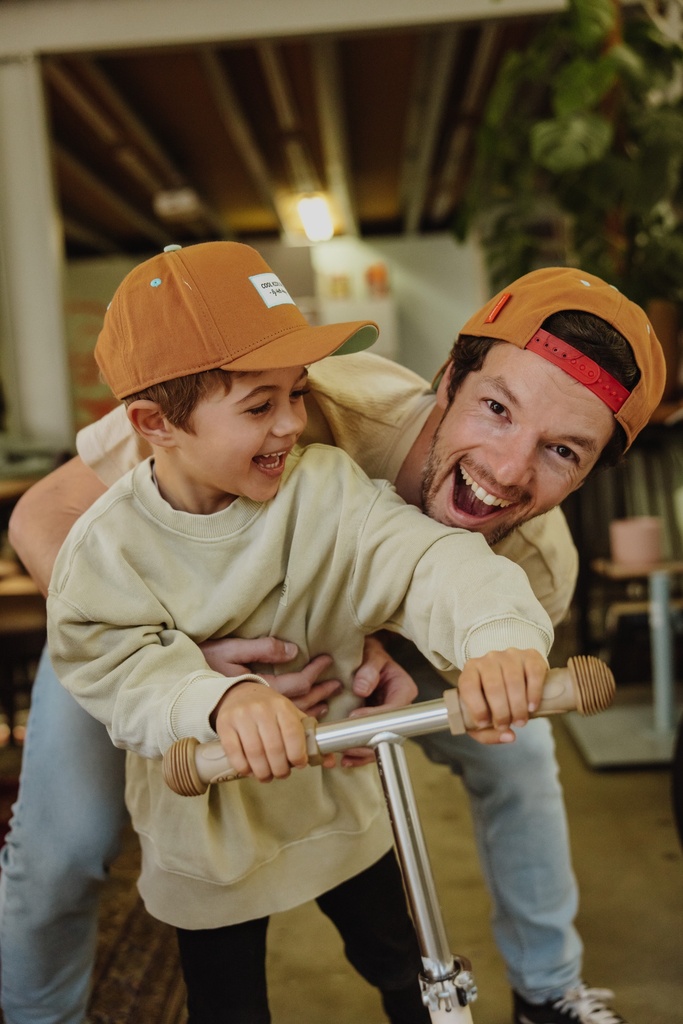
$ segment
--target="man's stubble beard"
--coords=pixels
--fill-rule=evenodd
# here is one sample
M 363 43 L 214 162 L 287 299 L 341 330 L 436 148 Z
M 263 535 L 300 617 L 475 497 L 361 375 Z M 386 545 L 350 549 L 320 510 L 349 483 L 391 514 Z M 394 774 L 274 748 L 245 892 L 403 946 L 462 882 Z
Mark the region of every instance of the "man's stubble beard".
M 433 436 L 425 462 L 421 490 L 421 507 L 423 512 L 436 521 L 443 522 L 438 516 L 433 494 L 434 484 L 439 474 L 440 464 L 435 451 L 443 421 L 443 417 Z M 503 523 L 489 535 L 484 535 L 482 530 L 472 529 L 467 532 L 481 533 L 491 548 L 501 542 L 513 533 L 520 526 L 545 513 L 540 511 L 511 523 Z M 446 523 L 442 525 L 450 526 L 451 524 Z M 452 469 L 448 475 L 452 476 Z

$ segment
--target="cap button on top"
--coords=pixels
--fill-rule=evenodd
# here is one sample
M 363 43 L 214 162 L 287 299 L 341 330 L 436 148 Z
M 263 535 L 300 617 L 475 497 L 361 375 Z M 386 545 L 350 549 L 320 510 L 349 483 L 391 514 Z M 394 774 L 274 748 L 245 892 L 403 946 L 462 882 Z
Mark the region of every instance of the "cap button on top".
M 179 250 L 183 247 L 179 244 L 174 244 L 170 244 L 164 247 L 163 252 L 171 252 Z

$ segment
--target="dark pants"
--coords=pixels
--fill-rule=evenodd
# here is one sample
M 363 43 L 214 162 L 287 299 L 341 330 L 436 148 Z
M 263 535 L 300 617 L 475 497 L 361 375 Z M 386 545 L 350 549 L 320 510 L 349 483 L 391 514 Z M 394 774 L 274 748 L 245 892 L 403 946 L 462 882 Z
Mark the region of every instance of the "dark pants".
M 414 929 L 407 910 L 400 871 L 392 850 L 369 869 L 319 897 L 316 902 L 337 928 L 344 942 L 346 957 L 364 979 L 380 990 L 385 1011 L 392 1024 L 428 1024 L 429 1015 L 421 1000 L 418 977 L 422 965 Z M 265 970 L 267 917 L 218 929 L 196 930 L 177 929 L 182 966 L 188 993 L 189 1024 L 270 1024 Z

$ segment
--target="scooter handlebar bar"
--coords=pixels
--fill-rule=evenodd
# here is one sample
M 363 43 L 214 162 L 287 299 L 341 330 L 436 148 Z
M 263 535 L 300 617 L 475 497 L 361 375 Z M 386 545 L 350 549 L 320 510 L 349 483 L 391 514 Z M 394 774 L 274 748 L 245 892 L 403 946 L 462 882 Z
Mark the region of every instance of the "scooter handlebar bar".
M 360 746 L 372 746 L 374 738 L 389 733 L 408 737 L 448 729 L 456 735 L 476 728 L 456 688 L 445 691 L 443 698 L 365 717 L 320 725 L 313 717 L 303 721 L 310 764 L 321 764 L 321 755 Z M 569 659 L 566 668 L 548 670 L 539 707 L 530 717 L 541 717 L 575 710 L 584 716 L 604 711 L 612 702 L 615 691 L 614 677 L 608 666 L 599 659 L 589 656 L 578 656 Z M 195 738 L 184 738 L 172 745 L 164 755 L 162 768 L 164 779 L 171 789 L 179 795 L 189 796 L 203 794 L 210 784 L 233 780 L 239 777 L 230 765 L 219 740 L 200 744 Z

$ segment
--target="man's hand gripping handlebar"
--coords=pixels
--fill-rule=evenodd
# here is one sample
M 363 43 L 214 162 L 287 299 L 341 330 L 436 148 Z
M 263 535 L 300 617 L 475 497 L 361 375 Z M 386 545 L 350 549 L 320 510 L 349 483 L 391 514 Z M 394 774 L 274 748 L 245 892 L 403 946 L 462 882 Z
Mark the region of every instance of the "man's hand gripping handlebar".
M 461 734 L 475 727 L 460 699 L 456 688 L 445 692 L 442 699 L 415 704 L 396 710 L 366 717 L 319 725 L 314 718 L 306 718 L 303 723 L 305 731 L 310 765 L 320 764 L 322 755 L 361 746 L 372 746 L 374 738 L 382 734 L 392 733 L 408 737 L 449 729 L 452 734 Z M 573 710 L 583 715 L 591 715 L 604 710 L 611 704 L 615 691 L 614 677 L 605 663 L 591 656 L 579 656 L 569 659 L 566 669 L 551 669 L 547 675 L 540 706 L 530 717 L 546 716 Z M 163 760 L 163 776 L 170 788 L 179 795 L 191 796 L 203 794 L 210 784 L 233 780 L 239 777 L 231 768 L 219 740 L 201 744 L 195 739 L 187 738 L 177 742 L 166 751 Z

